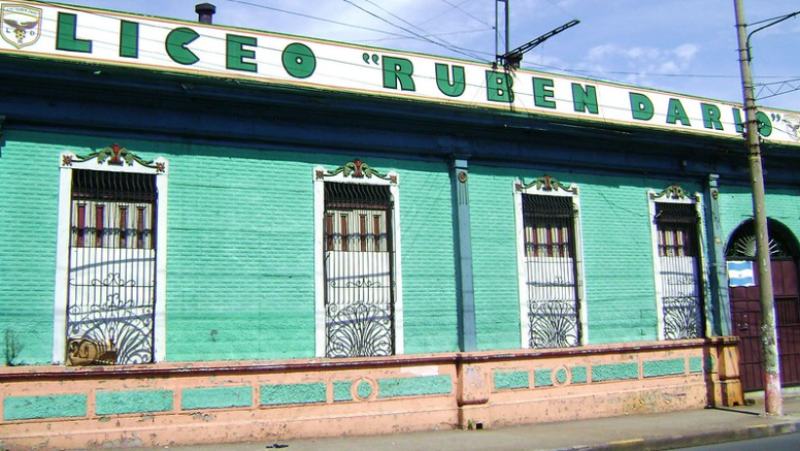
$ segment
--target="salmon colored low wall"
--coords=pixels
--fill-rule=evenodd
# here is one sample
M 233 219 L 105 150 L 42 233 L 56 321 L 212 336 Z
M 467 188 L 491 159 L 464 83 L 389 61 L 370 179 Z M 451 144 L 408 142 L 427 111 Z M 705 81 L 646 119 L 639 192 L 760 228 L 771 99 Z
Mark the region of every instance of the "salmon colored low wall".
M 0 367 L 0 448 L 15 449 L 158 446 L 223 442 L 285 440 L 295 438 L 390 433 L 407 431 L 483 427 L 696 408 L 741 403 L 735 338 L 726 338 L 597 346 L 555 350 L 459 353 L 354 359 L 318 359 L 265 362 L 168 363 L 119 367 Z

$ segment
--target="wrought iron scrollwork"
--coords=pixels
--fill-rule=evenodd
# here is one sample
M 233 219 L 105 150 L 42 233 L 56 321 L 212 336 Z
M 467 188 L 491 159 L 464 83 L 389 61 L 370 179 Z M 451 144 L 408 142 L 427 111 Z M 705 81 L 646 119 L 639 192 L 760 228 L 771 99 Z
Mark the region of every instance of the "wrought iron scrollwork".
M 393 354 L 392 315 L 388 305 L 361 302 L 347 305 L 338 305 L 332 304 L 327 306 L 327 345 L 326 356 L 331 357 L 345 357 L 384 356 Z
M 530 324 L 529 343 L 530 348 L 558 348 L 578 346 L 578 316 L 576 307 L 574 302 L 554 301 L 529 301 L 529 320 Z
M 699 298 L 694 296 L 686 296 L 682 297 L 664 297 L 663 302 L 664 334 L 664 338 L 670 340 L 696 338 L 702 336 L 702 318 L 701 303 Z
M 349 280 L 341 281 L 333 280 L 329 282 L 329 287 L 334 288 L 390 288 L 382 284 L 380 280 L 371 280 L 364 278 L 357 280 L 353 281 Z
M 142 303 L 132 299 L 124 299 L 122 289 L 132 286 L 118 276 L 114 277 L 109 276 L 109 280 L 113 280 L 115 285 L 109 284 L 99 285 L 104 287 L 119 288 L 107 294 L 105 300 L 88 304 L 75 304 L 70 306 L 68 310 L 69 323 L 68 332 L 70 343 L 68 351 L 68 359 L 75 364 L 127 364 L 148 363 L 153 360 L 152 347 L 153 316 L 154 311 L 152 303 Z

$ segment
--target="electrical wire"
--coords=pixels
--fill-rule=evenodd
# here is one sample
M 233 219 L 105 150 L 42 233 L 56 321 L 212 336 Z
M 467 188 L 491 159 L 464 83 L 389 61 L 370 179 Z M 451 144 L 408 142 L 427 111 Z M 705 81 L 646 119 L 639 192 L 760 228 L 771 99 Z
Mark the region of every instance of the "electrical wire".
M 783 18 L 787 16 L 786 14 L 785 14 L 773 17 L 764 19 L 754 22 L 747 24 L 746 25 L 746 26 L 750 26 L 759 25 L 764 23 L 769 22 Z
M 346 3 L 387 24 L 394 27 L 418 37 L 420 39 L 435 45 L 442 47 L 459 54 L 467 56 L 481 61 L 481 57 L 469 52 L 461 50 L 460 48 L 436 41 L 425 37 L 419 33 L 397 24 L 361 6 L 356 4 L 350 0 L 342 0 Z
M 490 28 L 490 29 L 494 29 L 493 25 L 486 22 L 482 19 L 476 16 L 462 8 L 461 7 L 462 3 L 463 4 L 467 2 L 462 2 L 459 4 L 455 4 L 448 0 L 439 0 L 443 3 L 450 5 L 451 9 L 455 9 L 459 11 L 465 15 L 482 24 Z
M 244 0 L 224 0 L 232 3 L 236 3 L 249 6 L 283 13 L 305 18 L 343 26 L 368 31 L 375 32 L 398 37 L 407 37 L 407 36 L 396 33 L 374 28 L 362 26 L 320 17 L 294 11 L 287 10 Z
M 424 20 L 420 23 L 420 25 L 424 25 L 433 21 L 443 16 L 451 10 L 449 9 L 442 11 Z M 473 1 L 471 0 L 464 0 L 456 4 L 459 7 L 467 3 Z
M 466 30 L 447 32 L 430 34 L 425 36 L 429 37 L 434 36 L 456 35 L 476 33 L 482 32 L 486 32 L 486 29 L 473 29 L 471 30 Z M 357 41 L 366 43 L 371 42 L 377 42 L 394 40 L 415 39 L 415 37 L 405 36 L 400 36 L 396 37 L 392 37 L 369 39 L 362 39 Z

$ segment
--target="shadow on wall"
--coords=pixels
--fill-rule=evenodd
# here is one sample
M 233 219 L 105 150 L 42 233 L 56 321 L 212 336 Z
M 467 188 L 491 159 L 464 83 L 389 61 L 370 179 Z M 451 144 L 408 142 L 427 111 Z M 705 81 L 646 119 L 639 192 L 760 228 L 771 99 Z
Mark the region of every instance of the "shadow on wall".
M 6 329 L 4 333 L 4 362 L 6 366 L 17 366 L 25 363 L 18 359 L 24 346 L 18 340 L 16 332 L 10 329 Z

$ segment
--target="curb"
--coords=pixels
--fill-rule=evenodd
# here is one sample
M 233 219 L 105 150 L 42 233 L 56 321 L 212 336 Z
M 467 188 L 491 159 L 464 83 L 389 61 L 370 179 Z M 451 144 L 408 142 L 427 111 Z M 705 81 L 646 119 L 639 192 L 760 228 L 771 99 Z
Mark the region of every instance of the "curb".
M 638 438 L 615 441 L 599 445 L 578 446 L 563 448 L 553 451 L 618 451 L 641 450 L 662 450 L 692 447 L 763 438 L 780 435 L 794 433 L 800 431 L 800 420 L 794 420 L 770 424 L 763 424 L 741 428 L 734 428 L 725 430 L 686 435 L 681 435 L 664 437 Z

